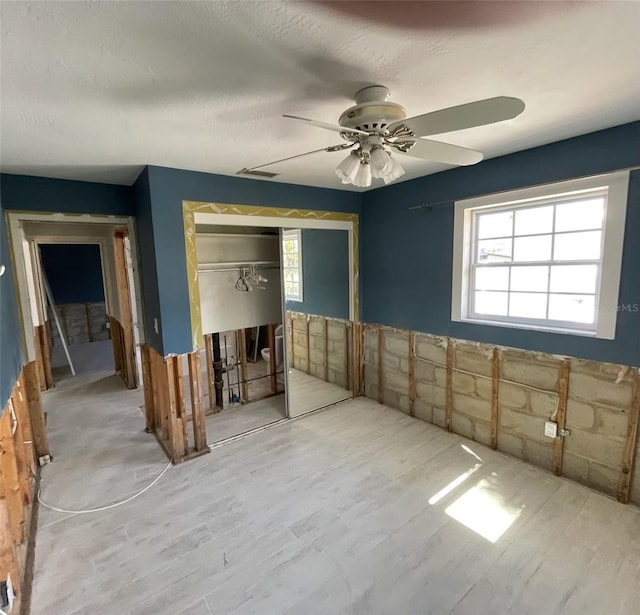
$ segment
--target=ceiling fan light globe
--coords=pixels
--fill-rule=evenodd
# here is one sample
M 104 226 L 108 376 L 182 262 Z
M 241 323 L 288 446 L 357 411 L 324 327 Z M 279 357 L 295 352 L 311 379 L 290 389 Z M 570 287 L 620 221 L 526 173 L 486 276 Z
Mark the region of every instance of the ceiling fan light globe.
M 352 183 L 353 178 L 355 177 L 359 169 L 360 163 L 360 158 L 355 152 L 351 152 L 338 166 L 336 169 L 336 174 L 341 180 L 343 184 L 347 184 Z
M 374 177 L 383 177 L 386 169 L 389 163 L 389 157 L 385 150 L 381 147 L 374 147 L 371 152 L 370 160 L 371 168 Z
M 359 168 L 352 182 L 354 186 L 363 187 L 367 187 L 371 186 L 372 179 L 371 170 L 370 164 L 366 163 L 362 163 Z
M 383 178 L 385 184 L 389 184 L 405 174 L 405 170 L 395 158 L 389 155 L 389 164 L 387 168 L 387 172 Z

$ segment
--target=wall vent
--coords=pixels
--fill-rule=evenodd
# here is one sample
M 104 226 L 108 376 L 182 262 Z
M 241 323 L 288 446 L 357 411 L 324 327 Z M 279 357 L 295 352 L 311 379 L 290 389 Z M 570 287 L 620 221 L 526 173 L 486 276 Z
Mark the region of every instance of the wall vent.
M 246 168 L 242 169 L 235 174 L 240 175 L 246 175 L 256 177 L 268 178 L 272 178 L 280 174 L 277 173 L 273 173 L 265 171 L 257 170 L 251 170 Z

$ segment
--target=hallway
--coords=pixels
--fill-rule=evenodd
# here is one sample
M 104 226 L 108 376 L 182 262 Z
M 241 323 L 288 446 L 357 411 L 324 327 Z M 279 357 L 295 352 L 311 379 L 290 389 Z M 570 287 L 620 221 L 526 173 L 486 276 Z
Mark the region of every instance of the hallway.
M 120 377 L 114 374 L 111 341 L 71 346 L 70 351 L 78 375 L 71 378 L 67 366 L 55 369 L 56 386 L 43 394 L 42 399 L 47 418 L 47 428 L 53 462 L 42 468 L 41 499 L 56 507 L 75 510 L 98 507 L 124 498 L 140 490 L 166 467 L 167 459 L 153 436 L 144 432 L 145 420 L 140 407 L 143 402 L 142 390 L 127 390 Z M 49 600 L 58 603 L 66 593 L 77 592 L 77 584 L 84 574 L 93 569 L 91 555 L 118 539 L 119 533 L 94 534 L 90 531 L 102 513 L 75 516 L 59 513 L 40 505 L 32 605 L 32 613 L 49 613 Z

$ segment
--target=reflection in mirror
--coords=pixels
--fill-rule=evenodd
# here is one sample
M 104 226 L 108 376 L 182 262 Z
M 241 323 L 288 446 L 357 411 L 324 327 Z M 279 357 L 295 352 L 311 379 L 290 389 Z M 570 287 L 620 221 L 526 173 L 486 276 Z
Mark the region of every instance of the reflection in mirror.
M 350 262 L 348 230 L 284 229 L 282 237 L 282 269 L 286 311 L 287 384 L 289 416 L 293 417 L 352 397 L 353 376 L 352 371 L 352 324 L 350 320 L 350 273 L 352 269 Z
M 201 318 L 205 347 L 201 354 L 203 399 L 207 416 L 207 433 L 209 442 L 216 442 L 283 419 L 286 413 L 284 395 L 284 355 L 280 261 L 279 229 L 242 226 L 198 225 L 196 229 L 196 248 L 200 292 Z

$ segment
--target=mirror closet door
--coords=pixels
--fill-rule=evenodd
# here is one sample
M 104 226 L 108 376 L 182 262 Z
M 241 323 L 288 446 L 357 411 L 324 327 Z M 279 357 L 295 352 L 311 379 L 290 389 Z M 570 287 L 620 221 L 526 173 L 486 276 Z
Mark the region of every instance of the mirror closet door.
M 350 319 L 350 263 L 348 230 L 284 228 L 282 232 L 282 263 L 283 295 L 285 303 L 285 337 L 288 404 L 288 415 L 294 417 L 351 398 L 353 385 L 352 326 Z

